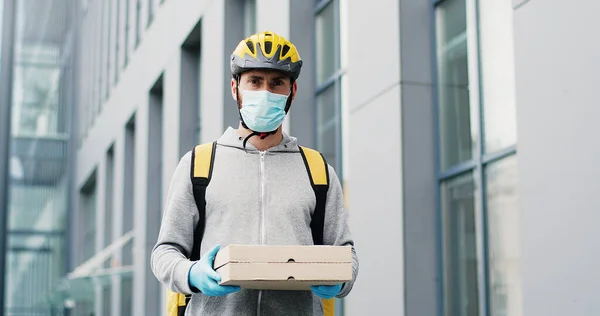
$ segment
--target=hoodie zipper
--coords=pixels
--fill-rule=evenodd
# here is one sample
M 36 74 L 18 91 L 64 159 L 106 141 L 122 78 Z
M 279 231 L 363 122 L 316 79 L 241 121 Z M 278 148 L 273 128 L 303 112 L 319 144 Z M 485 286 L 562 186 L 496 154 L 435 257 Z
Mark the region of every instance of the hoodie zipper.
M 265 163 L 265 157 L 266 153 L 262 150 L 260 153 L 260 167 L 261 189 L 261 231 L 260 244 L 264 244 L 265 240 L 265 220 L 266 198 Z
M 260 168 L 261 200 L 261 207 L 260 230 L 260 244 L 264 244 L 265 240 L 265 215 L 266 201 L 265 166 L 265 154 L 264 150 L 259 152 L 260 158 Z M 261 308 L 262 290 L 259 290 L 258 297 L 257 312 L 257 316 L 260 316 L 261 312 Z

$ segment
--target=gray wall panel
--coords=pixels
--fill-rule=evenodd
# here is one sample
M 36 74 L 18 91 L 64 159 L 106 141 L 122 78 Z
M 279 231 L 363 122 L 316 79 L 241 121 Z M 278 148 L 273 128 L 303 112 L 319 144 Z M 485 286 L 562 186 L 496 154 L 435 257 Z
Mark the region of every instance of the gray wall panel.
M 201 82 L 201 101 L 202 106 L 200 111 L 202 131 L 201 138 L 201 142 L 208 142 L 213 141 L 222 135 L 225 129 L 224 122 L 230 120 L 224 118 L 224 107 L 229 106 L 235 106 L 231 97 L 231 93 L 226 94 L 225 89 L 222 85 L 227 82 L 228 87 L 231 76 L 223 72 L 225 63 L 228 63 L 229 55 L 224 54 L 225 30 L 224 32 L 225 17 L 224 0 L 218 0 L 208 10 L 202 18 L 202 39 L 203 43 L 211 43 L 211 45 L 203 45 L 201 52 L 201 78 L 205 78 Z
M 399 24 L 400 6 L 398 1 L 385 0 L 368 2 L 358 1 L 348 3 L 347 11 L 348 43 L 348 87 L 347 96 L 349 104 L 348 140 L 349 158 L 348 197 L 351 229 L 354 236 L 361 267 L 356 285 L 346 304 L 346 316 L 375 314 L 390 315 L 405 315 L 404 238 L 402 147 L 400 65 L 400 33 Z M 386 51 L 386 57 L 370 55 L 375 42 L 378 50 Z M 372 293 L 377 293 L 377 304 L 373 304 Z M 369 28 L 356 21 L 369 21 Z M 374 28 L 387 32 L 373 32 Z
M 406 316 L 437 315 L 441 298 L 438 292 L 440 286 L 439 281 L 438 269 L 440 261 L 438 250 L 438 215 L 435 198 L 436 186 L 436 180 L 434 154 L 434 139 L 432 87 L 420 85 L 402 85 L 402 135 L 404 207 L 404 240 L 406 311 Z
M 236 128 L 239 126 L 239 114 L 237 105 L 231 94 L 231 83 L 230 56 L 240 41 L 247 37 L 243 32 L 243 1 L 231 0 L 225 0 L 225 13 L 224 26 L 224 44 L 223 49 L 224 59 L 223 70 L 224 76 L 222 92 L 223 90 L 223 131 L 229 126 Z
M 352 96 L 349 100 L 350 108 L 353 110 L 368 103 L 398 83 L 400 79 L 400 48 L 399 41 L 400 37 L 399 2 L 395 0 L 380 0 L 376 1 L 353 1 L 348 6 L 348 57 L 349 63 L 348 72 L 351 77 L 349 84 Z M 366 22 L 370 27 L 364 27 Z
M 404 315 L 404 270 L 403 225 L 402 156 L 400 122 L 400 87 L 398 86 L 376 99 L 371 103 L 352 113 L 349 122 L 352 126 L 360 126 L 369 133 L 356 132 L 351 134 L 350 162 L 351 176 L 349 180 L 349 206 L 350 228 L 353 234 L 360 263 L 360 267 L 358 279 L 346 303 L 346 316 L 381 315 Z
M 406 316 L 436 315 L 440 309 L 439 280 L 438 270 L 440 262 L 438 247 L 438 215 L 435 196 L 437 184 L 435 170 L 435 127 L 432 76 L 432 66 L 433 62 L 432 47 L 434 32 L 432 28 L 432 6 L 430 0 L 401 0 L 400 5 L 400 62 L 402 123 L 402 146 L 403 178 L 405 285 Z
M 515 12 L 516 84 L 518 112 L 518 144 L 522 249 L 521 262 L 523 282 L 524 315 L 594 315 L 600 308 L 600 301 L 597 294 L 600 287 L 600 253 L 598 249 L 600 213 L 600 201 L 597 196 L 600 191 L 600 123 L 600 108 L 597 95 L 600 69 L 600 41 L 594 40 L 598 38 L 600 1 L 578 1 L 576 6 L 573 2 L 557 1 L 532 1 Z

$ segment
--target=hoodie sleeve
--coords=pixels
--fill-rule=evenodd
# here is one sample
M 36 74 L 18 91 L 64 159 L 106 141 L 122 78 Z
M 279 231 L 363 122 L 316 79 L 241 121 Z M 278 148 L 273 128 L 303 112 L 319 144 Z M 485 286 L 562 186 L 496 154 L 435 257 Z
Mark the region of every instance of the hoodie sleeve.
M 324 244 L 328 245 L 343 246 L 352 246 L 352 268 L 353 272 L 352 279 L 344 284 L 341 291 L 336 297 L 343 298 L 349 294 L 353 286 L 357 276 L 359 268 L 359 262 L 354 245 L 354 241 L 349 228 L 347 212 L 344 207 L 344 200 L 342 188 L 338 177 L 333 167 L 328 166 L 330 182 L 327 198 L 325 214 L 324 233 Z
M 193 195 L 190 177 L 191 159 L 191 152 L 187 152 L 181 159 L 177 166 L 169 186 L 158 239 L 152 251 L 150 264 L 152 271 L 159 281 L 173 292 L 185 294 L 197 293 L 196 289 L 191 289 L 188 280 L 188 274 L 191 267 L 195 262 L 189 260 L 188 257 L 192 250 L 194 229 L 199 218 Z

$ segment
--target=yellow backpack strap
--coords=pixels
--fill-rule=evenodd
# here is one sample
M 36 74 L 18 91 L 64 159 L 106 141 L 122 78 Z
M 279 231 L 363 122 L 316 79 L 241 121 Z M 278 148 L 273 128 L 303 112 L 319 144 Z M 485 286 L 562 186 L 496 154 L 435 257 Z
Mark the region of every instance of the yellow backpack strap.
M 194 196 L 197 206 L 199 214 L 199 221 L 194 234 L 194 242 L 190 256 L 190 260 L 198 260 L 200 257 L 200 245 L 204 231 L 206 203 L 205 198 L 206 188 L 210 181 L 214 159 L 216 146 L 216 142 L 196 145 L 192 151 L 190 174 Z M 167 290 L 167 316 L 184 316 L 187 305 L 189 301 L 190 297 L 180 293 L 177 293 Z
M 329 186 L 329 181 L 328 166 L 326 161 L 322 154 L 316 150 L 305 147 L 299 146 L 301 154 L 305 164 L 310 180 L 312 186 L 316 196 L 316 206 L 312 216 L 311 227 L 314 245 L 323 245 L 323 235 L 326 201 L 327 193 Z
M 199 214 L 199 220 L 194 233 L 194 243 L 190 258 L 192 261 L 199 260 L 200 256 L 200 246 L 204 231 L 206 208 L 206 203 L 205 199 L 206 189 L 212 176 L 212 169 L 214 162 L 216 146 L 216 142 L 212 142 L 196 146 L 192 152 L 191 173 L 192 190 Z
M 324 316 L 334 316 L 335 314 L 335 302 L 333 298 L 331 299 L 322 299 L 322 303 L 324 312 Z
M 200 179 L 204 179 L 208 181 L 210 178 L 214 161 L 214 153 L 216 146 L 216 141 L 211 143 L 207 143 L 195 146 L 192 152 L 192 159 L 191 163 L 192 179 L 196 178 Z
M 314 186 L 328 186 L 328 169 L 326 161 L 322 154 L 316 150 L 305 147 L 299 146 L 300 150 L 311 179 L 311 184 Z
M 329 186 L 329 179 L 328 166 L 325 158 L 321 153 L 313 149 L 299 146 L 311 183 L 316 196 L 316 205 L 311 222 L 311 227 L 314 245 L 323 245 L 323 234 L 327 193 Z M 335 312 L 335 299 L 322 299 L 322 303 L 324 311 L 324 316 L 334 316 Z

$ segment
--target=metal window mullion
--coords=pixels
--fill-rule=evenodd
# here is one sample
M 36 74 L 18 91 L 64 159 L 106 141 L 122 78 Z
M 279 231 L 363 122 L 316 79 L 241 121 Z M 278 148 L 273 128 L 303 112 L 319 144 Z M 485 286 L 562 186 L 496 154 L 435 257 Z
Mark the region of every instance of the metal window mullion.
M 318 86 L 315 90 L 315 95 L 317 96 L 321 94 L 327 90 L 332 86 L 334 85 L 337 79 L 337 77 L 335 73 L 334 75 L 330 76 L 324 83 Z
M 432 76 L 434 83 L 432 87 L 434 131 L 434 161 L 435 175 L 438 176 L 441 172 L 441 153 L 440 151 L 441 145 L 439 117 L 439 94 L 438 79 L 439 75 L 438 71 L 439 63 L 438 54 L 436 9 L 434 1 L 430 7 L 430 24 L 432 32 L 430 42 L 432 49 L 431 59 L 432 69 Z M 442 209 L 442 203 L 441 180 L 438 179 L 434 193 L 436 218 L 436 253 L 438 260 L 436 272 L 439 280 L 436 291 L 439 301 L 437 316 L 443 316 L 445 312 L 445 299 L 444 295 L 445 279 L 445 265 L 443 237 L 443 231 L 444 227 Z
M 0 116 L 0 308 L 4 308 L 7 304 L 5 303 L 7 299 L 6 291 L 7 281 L 6 283 L 8 257 L 9 255 L 6 250 L 9 236 L 6 233 L 9 228 L 10 178 L 10 164 L 11 124 L 11 117 L 14 79 L 13 76 L 14 69 L 13 65 L 15 52 L 14 47 L 16 43 L 16 38 L 17 12 L 16 1 L 10 0 L 5 0 L 0 23 Z
M 479 51 L 478 23 L 477 10 L 477 0 L 466 0 L 467 32 L 467 48 L 470 108 L 476 112 L 474 116 L 477 117 L 477 122 L 471 122 L 477 124 L 476 129 L 478 132 L 476 156 L 475 181 L 479 188 L 476 192 L 476 202 L 478 207 L 476 209 L 476 229 L 477 261 L 478 307 L 480 316 L 486 316 L 489 314 L 488 303 L 488 281 L 487 242 L 485 190 L 485 183 L 483 165 L 483 140 L 482 125 L 483 121 L 482 110 L 480 70 Z
M 338 0 L 323 0 L 316 4 L 315 9 L 315 16 L 319 14 L 331 3 Z
M 335 80 L 334 91 L 336 128 L 335 129 L 335 140 L 336 164 L 337 168 L 336 173 L 341 176 L 343 174 L 342 157 L 341 158 L 342 150 L 342 145 L 341 124 L 344 124 L 341 121 L 341 77 L 340 73 L 341 63 L 340 32 L 340 19 L 339 0 L 333 0 L 334 16 L 334 62 L 337 68 L 336 73 L 337 76 Z
M 456 177 L 458 176 L 477 169 L 478 161 L 474 160 L 470 160 L 453 166 L 443 171 L 438 172 L 438 180 L 440 183 Z
M 313 136 L 313 143 L 316 149 L 318 149 L 318 144 L 319 136 L 316 128 L 318 125 L 318 101 L 317 99 L 319 95 L 324 90 L 320 90 L 316 87 L 312 101 L 312 105 L 314 112 L 312 118 L 313 124 L 313 128 L 315 131 L 312 136 Z M 315 61 L 315 65 L 313 77 L 315 84 L 318 82 L 318 73 L 316 70 L 318 64 L 318 60 L 317 45 L 318 47 L 317 38 L 317 33 L 318 31 L 316 26 L 317 16 L 320 11 L 316 10 L 319 7 L 317 6 L 314 13 L 312 22 L 313 24 L 312 40 L 314 44 L 314 48 L 312 52 Z
M 517 148 L 516 150 L 516 145 L 512 145 L 512 146 L 507 147 L 498 151 L 492 152 L 494 153 L 486 154 L 484 153 L 482 156 L 482 164 L 485 165 L 492 163 L 513 155 L 516 154 Z
M 325 81 L 316 87 L 315 92 L 316 95 L 320 94 L 326 90 L 330 87 L 339 79 L 345 74 L 345 70 L 341 68 L 338 68 L 333 74 L 328 77 Z

